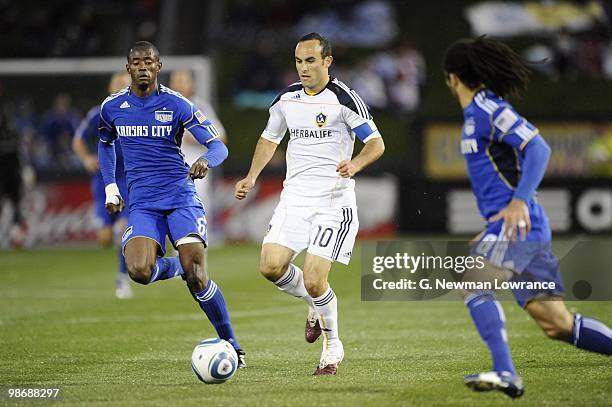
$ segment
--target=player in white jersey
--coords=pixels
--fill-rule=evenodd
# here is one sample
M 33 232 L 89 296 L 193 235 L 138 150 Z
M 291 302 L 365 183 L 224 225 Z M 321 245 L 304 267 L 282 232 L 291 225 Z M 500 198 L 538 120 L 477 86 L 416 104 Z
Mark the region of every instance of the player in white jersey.
M 248 175 L 236 184 L 235 195 L 237 199 L 244 199 L 288 130 L 290 137 L 286 154 L 287 172 L 280 201 L 275 210 L 263 243 L 259 271 L 281 290 L 306 301 L 310 307 L 306 327 L 306 340 L 312 343 L 323 333 L 323 353 L 314 375 L 334 375 L 344 356 L 344 351 L 338 332 L 337 299 L 328 282 L 328 277 L 333 261 L 349 264 L 358 228 L 357 211 L 353 176 L 384 153 L 384 143 L 365 104 L 354 91 L 338 80 L 329 76 L 329 68 L 333 60 L 329 41 L 318 33 L 304 35 L 298 42 L 295 51 L 295 62 L 300 81 L 286 88 L 272 103 L 268 123 L 257 144 Z M 291 262 L 299 253 L 306 249 L 303 271 Z M 360 153 L 352 159 L 355 136 L 365 143 Z
M 202 111 L 205 112 L 209 120 L 214 123 L 219 135 L 219 140 L 227 145 L 227 138 L 225 130 L 222 124 L 212 106 L 206 100 L 194 95 L 194 85 L 193 76 L 191 70 L 173 70 L 169 79 L 169 87 L 186 97 Z M 215 224 L 215 215 L 217 206 L 212 192 L 214 179 L 220 176 L 221 167 L 217 167 L 214 172 L 209 173 L 206 178 L 194 180 L 197 193 L 201 200 L 207 204 L 206 210 L 207 214 L 209 239 L 209 245 L 214 246 L 218 244 L 223 244 L 223 234 L 220 227 Z M 181 150 L 185 157 L 186 163 L 190 166 L 207 152 L 207 148 L 200 143 L 187 131 L 184 135 Z

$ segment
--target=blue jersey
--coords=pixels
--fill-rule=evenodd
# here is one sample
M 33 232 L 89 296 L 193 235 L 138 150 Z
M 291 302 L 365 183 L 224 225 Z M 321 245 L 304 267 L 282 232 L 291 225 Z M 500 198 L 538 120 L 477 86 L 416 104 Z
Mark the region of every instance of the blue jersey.
M 475 96 L 472 102 L 464 110 L 464 122 L 461 139 L 461 151 L 466 160 L 468 173 L 481 215 L 486 219 L 494 215 L 509 204 L 520 179 L 523 159 L 523 150 L 527 143 L 536 137 L 541 137 L 537 128 L 517 113 L 511 105 L 488 90 L 481 90 Z M 537 204 L 533 198 L 528 203 L 530 209 Z
M 184 130 L 189 130 L 197 140 L 204 144 L 218 138 L 218 133 L 210 121 L 187 99 L 180 94 L 161 85 L 148 97 L 140 97 L 133 94 L 129 87 L 110 96 L 102 104 L 100 115 L 100 142 L 109 143 L 120 137 L 129 192 L 130 210 L 141 208 L 164 210 L 201 204 L 196 194 L 193 180 L 188 175 L 188 168 L 180 149 Z
M 101 106 L 95 106 L 89 110 L 85 117 L 81 122 L 75 132 L 75 137 L 82 139 L 87 145 L 90 151 L 97 151 L 99 139 L 100 115 Z M 119 179 L 124 177 L 123 155 L 120 146 L 116 144 L 116 177 Z M 93 176 L 101 178 L 100 172 L 99 172 Z

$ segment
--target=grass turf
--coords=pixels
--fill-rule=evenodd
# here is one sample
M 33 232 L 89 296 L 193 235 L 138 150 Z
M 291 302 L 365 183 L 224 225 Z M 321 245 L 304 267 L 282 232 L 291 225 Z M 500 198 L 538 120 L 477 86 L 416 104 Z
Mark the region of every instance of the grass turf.
M 63 387 L 63 405 L 288 405 L 310 405 L 323 402 L 332 405 L 505 405 L 513 402 L 501 393 L 477 394 L 462 385 L 463 375 L 490 368 L 489 354 L 472 325 L 465 307 L 459 302 L 360 302 L 359 253 L 350 267 L 335 266 L 330 280 L 339 298 L 340 325 L 346 356 L 337 377 L 311 377 L 320 355 L 320 342 L 308 345 L 302 337 L 307 306 L 277 290 L 257 274 L 259 246 L 235 245 L 209 252 L 209 273 L 222 289 L 228 303 L 239 340 L 247 353 L 249 366 L 223 385 L 204 385 L 196 380 L 190 369 L 190 353 L 200 339 L 217 336 L 179 278 L 136 288 L 134 300 L 117 300 L 114 296 L 115 253 L 92 249 L 63 249 L 13 253 L 0 251 L 0 386 Z M 510 344 L 518 368 L 527 387 L 521 405 L 612 405 L 612 360 L 546 339 L 522 310 L 513 303 L 505 302 Z M 612 302 L 584 302 L 569 304 L 577 310 L 612 325 Z M 8 402 L 0 396 L 0 404 Z

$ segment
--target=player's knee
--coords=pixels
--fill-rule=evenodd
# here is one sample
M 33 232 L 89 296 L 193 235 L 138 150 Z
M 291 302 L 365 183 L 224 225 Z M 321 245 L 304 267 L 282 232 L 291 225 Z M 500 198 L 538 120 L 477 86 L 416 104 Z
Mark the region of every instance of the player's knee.
M 288 265 L 282 264 L 278 262 L 268 261 L 262 259 L 259 269 L 261 274 L 267 279 L 271 281 L 276 281 L 283 276 L 287 269 Z
M 150 281 L 151 275 L 154 265 L 154 264 L 150 262 L 142 261 L 143 262 L 128 263 L 126 264 L 130 278 L 137 283 L 147 285 Z
M 205 260 L 203 254 L 196 253 L 181 259 L 181 264 L 185 272 L 185 278 L 187 285 L 192 292 L 201 292 L 208 284 L 208 278 L 204 268 L 205 266 Z

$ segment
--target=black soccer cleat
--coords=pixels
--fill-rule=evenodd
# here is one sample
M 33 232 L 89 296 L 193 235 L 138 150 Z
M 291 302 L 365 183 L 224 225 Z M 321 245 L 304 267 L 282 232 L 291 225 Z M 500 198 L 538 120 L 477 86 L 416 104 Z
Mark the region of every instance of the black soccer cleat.
M 509 372 L 498 372 L 492 371 L 488 372 L 476 373 L 471 375 L 465 376 L 464 381 L 465 385 L 475 391 L 480 392 L 484 392 L 493 390 L 497 390 L 502 392 L 513 399 L 521 397 L 524 393 L 524 386 L 520 377 Z
M 236 349 L 236 353 L 238 358 L 238 361 L 237 368 L 241 369 L 247 367 L 246 358 L 246 353 L 241 349 Z

